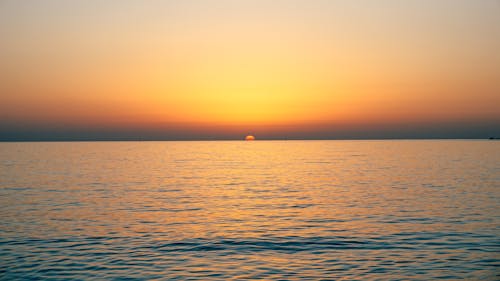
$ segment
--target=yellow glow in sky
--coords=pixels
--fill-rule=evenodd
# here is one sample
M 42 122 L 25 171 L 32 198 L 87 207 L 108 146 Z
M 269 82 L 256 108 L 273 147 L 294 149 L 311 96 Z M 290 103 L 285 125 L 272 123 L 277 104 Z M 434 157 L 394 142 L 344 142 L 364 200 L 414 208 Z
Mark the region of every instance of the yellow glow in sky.
M 205 124 L 235 126 L 264 126 L 268 125 L 390 122 L 401 120 L 416 122 L 461 122 L 465 120 L 500 120 L 500 81 L 500 5 L 494 1 L 297 1 L 233 1 L 123 1 L 118 5 L 112 1 L 1 1 L 0 6 L 0 110 L 2 119 L 15 124 L 26 123 L 108 125 L 146 124 Z

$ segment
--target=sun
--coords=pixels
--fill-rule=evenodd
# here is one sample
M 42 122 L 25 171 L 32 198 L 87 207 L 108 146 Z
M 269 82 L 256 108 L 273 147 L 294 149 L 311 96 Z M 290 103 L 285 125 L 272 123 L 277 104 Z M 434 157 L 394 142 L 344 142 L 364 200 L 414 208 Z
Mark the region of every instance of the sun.
M 245 138 L 246 141 L 251 141 L 255 140 L 255 137 L 252 135 L 247 135 Z

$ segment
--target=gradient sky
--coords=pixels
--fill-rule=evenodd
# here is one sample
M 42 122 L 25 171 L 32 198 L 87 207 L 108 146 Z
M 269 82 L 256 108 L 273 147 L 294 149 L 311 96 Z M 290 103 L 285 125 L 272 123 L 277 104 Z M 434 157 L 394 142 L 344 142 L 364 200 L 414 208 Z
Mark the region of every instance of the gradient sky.
M 411 1 L 243 0 L 95 1 L 16 1 L 1 0 L 0 8 L 0 140 L 101 139 L 243 139 L 248 132 L 260 138 L 283 139 L 306 138 L 483 138 L 500 134 L 500 1 L 425 0 Z

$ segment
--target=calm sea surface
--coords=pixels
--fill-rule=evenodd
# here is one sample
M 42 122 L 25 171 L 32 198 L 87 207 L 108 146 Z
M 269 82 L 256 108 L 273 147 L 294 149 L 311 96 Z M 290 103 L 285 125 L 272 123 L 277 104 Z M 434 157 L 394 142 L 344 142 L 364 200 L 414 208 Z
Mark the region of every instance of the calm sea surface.
M 496 141 L 320 141 L 136 142 L 0 143 L 0 280 L 46 279 L 209 280 L 420 280 L 438 279 L 500 280 L 500 142 Z

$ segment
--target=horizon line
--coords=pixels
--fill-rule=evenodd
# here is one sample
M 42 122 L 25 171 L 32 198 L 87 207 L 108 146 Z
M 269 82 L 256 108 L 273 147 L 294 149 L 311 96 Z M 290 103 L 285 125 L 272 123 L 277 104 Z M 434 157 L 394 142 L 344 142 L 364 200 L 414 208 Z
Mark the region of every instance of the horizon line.
M 29 139 L 7 140 L 0 139 L 0 143 L 31 142 L 204 142 L 227 141 L 234 141 L 251 142 L 244 139 L 203 139 L 132 139 L 128 138 L 116 139 L 111 139 L 106 139 Z M 253 142 L 257 141 L 379 141 L 402 140 L 400 141 L 425 140 L 483 140 L 487 141 L 496 140 L 500 140 L 500 138 L 494 137 L 489 137 L 485 138 L 270 138 L 260 139 L 256 138 Z

